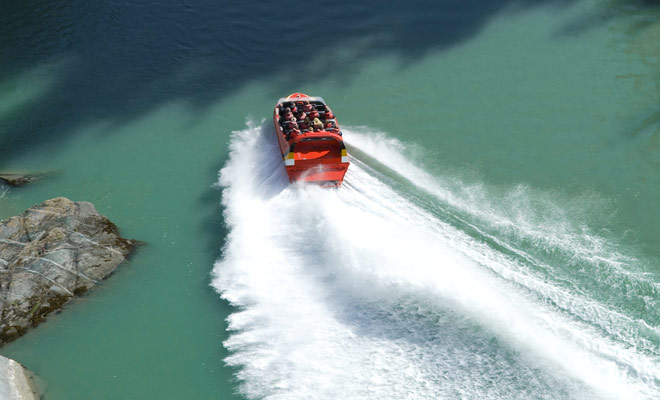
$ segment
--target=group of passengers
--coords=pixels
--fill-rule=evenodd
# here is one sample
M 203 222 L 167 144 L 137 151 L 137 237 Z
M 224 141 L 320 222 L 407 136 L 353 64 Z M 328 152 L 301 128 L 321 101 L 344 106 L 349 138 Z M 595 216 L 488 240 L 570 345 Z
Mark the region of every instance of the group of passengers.
M 317 105 L 312 104 L 308 99 L 304 101 L 283 103 L 279 109 L 281 118 L 280 120 L 284 133 L 288 139 L 292 136 L 296 136 L 304 133 L 311 132 L 326 131 L 341 134 L 335 120 L 335 117 L 330 108 L 326 105 L 321 104 Z

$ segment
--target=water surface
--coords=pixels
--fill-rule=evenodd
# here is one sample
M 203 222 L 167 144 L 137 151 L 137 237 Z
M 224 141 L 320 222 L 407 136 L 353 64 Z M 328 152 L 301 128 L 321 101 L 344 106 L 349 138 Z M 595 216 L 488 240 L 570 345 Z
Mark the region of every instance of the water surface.
M 0 188 L 0 219 L 15 214 L 56 195 L 92 202 L 127 236 L 147 243 L 105 283 L 0 352 L 32 368 L 47 384 L 46 399 L 121 398 L 654 398 L 660 390 L 658 315 L 660 184 L 660 86 L 660 11 L 654 2 L 501 0 L 466 4 L 453 1 L 384 6 L 378 3 L 308 5 L 310 18 L 291 18 L 292 9 L 276 3 L 139 3 L 31 2 L 4 5 L 0 17 L 0 168 L 4 171 L 53 171 L 43 182 L 20 189 Z M 276 99 L 298 90 L 325 97 L 344 126 L 352 164 L 342 189 L 328 193 L 285 185 L 268 120 Z

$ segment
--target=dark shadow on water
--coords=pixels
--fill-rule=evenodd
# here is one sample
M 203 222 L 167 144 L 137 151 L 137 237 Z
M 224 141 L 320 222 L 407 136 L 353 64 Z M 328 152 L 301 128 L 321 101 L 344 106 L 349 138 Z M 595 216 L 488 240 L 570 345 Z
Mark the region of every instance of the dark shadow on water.
M 172 101 L 185 101 L 200 111 L 256 80 L 271 79 L 274 98 L 314 82 L 319 76 L 330 77 L 341 83 L 349 82 L 364 61 L 375 56 L 395 55 L 403 66 L 416 62 L 431 51 L 443 50 L 470 39 L 481 30 L 491 17 L 508 9 L 524 9 L 542 5 L 565 6 L 575 0 L 484 0 L 467 2 L 459 0 L 417 1 L 388 4 L 373 0 L 349 3 L 307 2 L 298 6 L 273 2 L 217 2 L 208 0 L 196 2 L 87 2 L 83 1 L 55 2 L 33 0 L 24 2 L 2 1 L 0 16 L 0 92 L 17 101 L 9 111 L 0 107 L 0 161 L 39 146 L 55 146 L 85 124 L 102 122 L 110 125 L 104 134 L 113 131 L 112 126 L 126 123 Z M 31 96 L 12 91 L 12 80 L 33 71 L 50 82 Z
M 615 19 L 628 19 L 630 22 L 628 26 L 628 34 L 635 35 L 649 28 L 658 23 L 658 16 L 660 13 L 660 0 L 612 0 L 604 3 L 599 7 L 594 9 L 567 23 L 559 33 L 560 36 L 569 37 L 579 35 L 588 32 L 593 29 L 598 28 L 609 23 Z

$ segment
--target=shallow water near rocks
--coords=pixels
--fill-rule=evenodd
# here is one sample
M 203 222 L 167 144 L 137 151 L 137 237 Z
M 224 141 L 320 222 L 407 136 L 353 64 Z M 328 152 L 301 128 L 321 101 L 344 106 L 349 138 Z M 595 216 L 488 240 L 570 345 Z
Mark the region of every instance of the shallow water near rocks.
M 0 218 L 16 215 L 33 205 L 58 195 L 91 202 L 120 227 L 123 236 L 147 242 L 108 280 L 20 339 L 0 349 L 0 354 L 20 361 L 46 381 L 46 399 L 189 398 L 655 398 L 660 391 L 659 229 L 660 105 L 660 10 L 650 2 L 550 1 L 439 3 L 430 10 L 418 4 L 384 9 L 368 2 L 324 8 L 330 22 L 323 38 L 299 34 L 309 24 L 285 18 L 291 12 L 276 5 L 124 3 L 54 5 L 40 2 L 8 6 L 0 15 L 0 123 L 0 170 L 52 172 L 46 179 L 22 188 L 0 187 Z M 286 185 L 269 121 L 275 100 L 297 90 L 325 97 L 342 124 L 352 164 L 343 186 L 334 192 Z

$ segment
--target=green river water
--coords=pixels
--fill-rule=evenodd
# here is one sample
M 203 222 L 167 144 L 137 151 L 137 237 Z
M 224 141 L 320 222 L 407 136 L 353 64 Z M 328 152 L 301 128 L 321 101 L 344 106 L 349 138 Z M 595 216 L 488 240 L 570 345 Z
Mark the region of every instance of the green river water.
M 538 398 L 660 398 L 660 3 L 652 1 L 570 0 L 381 3 L 161 2 L 115 0 L 104 2 L 3 2 L 0 11 L 0 171 L 50 172 L 46 179 L 22 188 L 0 187 L 0 219 L 56 196 L 89 202 L 119 226 L 123 236 L 147 243 L 106 282 L 0 351 L 30 368 L 44 381 L 47 400 L 83 399 Z M 298 91 L 325 97 L 341 123 L 352 164 L 340 190 L 324 191 L 284 185 L 270 120 L 276 99 Z

